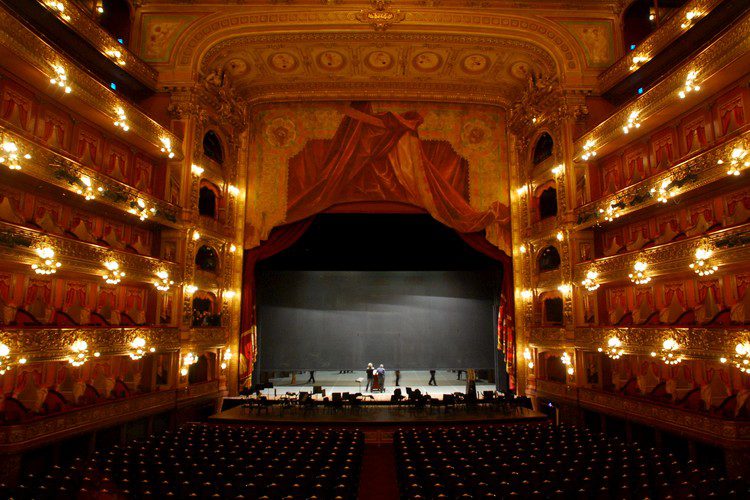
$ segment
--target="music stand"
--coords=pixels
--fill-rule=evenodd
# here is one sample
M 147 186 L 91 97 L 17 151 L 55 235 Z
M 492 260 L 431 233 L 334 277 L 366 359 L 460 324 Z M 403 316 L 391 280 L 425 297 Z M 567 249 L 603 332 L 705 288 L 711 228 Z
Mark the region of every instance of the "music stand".
M 361 384 L 364 379 L 362 378 L 364 377 L 360 377 L 354 380 L 359 384 L 359 392 L 361 392 Z

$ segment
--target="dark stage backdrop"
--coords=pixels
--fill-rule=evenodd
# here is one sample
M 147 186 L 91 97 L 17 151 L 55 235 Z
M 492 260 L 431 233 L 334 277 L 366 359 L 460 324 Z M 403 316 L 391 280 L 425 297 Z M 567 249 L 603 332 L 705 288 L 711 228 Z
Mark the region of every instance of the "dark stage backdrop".
M 386 369 L 493 369 L 495 362 L 495 287 L 486 270 L 395 271 L 284 270 L 257 269 L 257 301 L 259 348 L 258 367 L 262 370 L 362 370 L 368 362 L 385 365 Z

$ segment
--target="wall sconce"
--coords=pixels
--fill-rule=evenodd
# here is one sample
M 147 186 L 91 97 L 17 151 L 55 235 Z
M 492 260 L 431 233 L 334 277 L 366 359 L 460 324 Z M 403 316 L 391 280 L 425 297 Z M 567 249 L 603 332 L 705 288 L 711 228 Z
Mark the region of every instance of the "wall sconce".
M 123 55 L 121 51 L 117 49 L 112 49 L 105 51 L 105 54 L 113 60 L 117 64 L 121 66 L 125 66 L 127 62 L 123 59 Z
M 237 249 L 236 245 L 235 244 L 231 244 L 229 248 L 229 252 L 231 253 L 235 253 Z
M 199 166 L 195 164 L 191 164 L 191 173 L 196 176 L 201 176 L 204 172 L 204 168 Z
M 628 68 L 632 71 L 634 71 L 639 68 L 639 67 L 650 59 L 650 57 L 641 55 L 636 55 L 638 56 L 633 56 L 631 60 L 632 62 L 631 66 Z
M 619 203 L 612 201 L 609 206 L 605 209 L 599 209 L 599 213 L 604 215 L 604 221 L 610 222 L 618 218 L 622 215 L 621 210 Z
M 522 254 L 526 254 L 527 250 L 527 248 L 525 244 L 521 244 L 518 248 L 520 253 Z
M 622 348 L 622 343 L 618 337 L 614 336 L 608 339 L 606 348 L 598 348 L 598 352 L 602 352 L 606 353 L 608 357 L 615 360 L 619 359 L 624 353 L 624 351 Z
M 31 159 L 31 155 L 27 153 L 22 155 L 16 143 L 10 140 L 7 140 L 2 143 L 2 153 L 0 153 L 0 163 L 6 164 L 7 167 L 11 170 L 21 170 L 20 158 L 22 157 L 27 160 Z
M 175 156 L 174 152 L 172 150 L 171 139 L 168 137 L 163 137 L 159 139 L 162 144 L 162 146 L 160 149 L 161 152 L 167 154 L 168 158 L 171 159 Z
M 53 0 L 45 0 L 44 3 L 48 8 L 54 12 L 60 17 L 66 21 L 70 21 L 70 17 L 65 11 L 65 5 L 61 1 Z
M 562 231 L 558 231 L 556 234 L 556 240 L 562 242 L 564 239 L 564 234 Z
M 735 352 L 732 361 L 735 367 L 743 373 L 750 373 L 750 341 L 736 344 Z M 727 358 L 720 358 L 721 363 L 727 363 Z
M 103 263 L 104 267 L 108 270 L 108 273 L 101 275 L 107 284 L 114 285 L 120 283 L 121 279 L 125 277 L 127 273 L 120 271 L 118 262 L 114 260 L 111 260 Z
M 670 187 L 672 183 L 672 179 L 670 178 L 662 180 L 662 181 L 658 188 L 654 186 L 649 192 L 657 197 L 657 201 L 663 203 L 667 203 L 669 199 L 674 195 Z
M 633 272 L 628 275 L 630 279 L 634 284 L 639 285 L 646 284 L 650 282 L 651 278 L 648 273 L 648 264 L 645 260 L 638 259 L 633 265 Z
M 104 13 L 104 9 L 103 4 L 101 0 L 99 0 L 97 3 L 96 8 L 96 12 L 100 15 Z
M 240 192 L 239 188 L 233 185 L 229 185 L 228 187 L 228 191 L 230 195 L 236 197 L 238 196 Z
M 192 239 L 195 241 L 199 240 L 201 237 L 201 235 L 199 231 L 198 230 L 194 230 L 192 234 Z
M 561 164 L 551 169 L 551 171 L 554 176 L 558 176 L 564 173 L 564 165 Z
M 81 366 L 87 362 L 89 358 L 88 355 L 88 345 L 86 341 L 79 339 L 74 342 L 70 347 L 72 354 L 68 356 L 68 362 L 72 365 L 76 367 Z M 94 352 L 94 357 L 99 357 L 101 353 L 97 352 Z
M 697 71 L 690 71 L 686 77 L 684 88 L 679 93 L 679 98 L 684 99 L 688 93 L 693 92 L 697 92 L 700 90 L 700 86 L 696 85 L 695 81 L 697 77 Z
M 71 93 L 72 89 L 68 83 L 67 73 L 64 67 L 60 65 L 53 66 L 55 72 L 55 76 L 50 79 L 50 84 L 55 85 L 64 90 L 65 93 Z
M 571 376 L 574 374 L 574 368 L 573 366 L 571 357 L 569 356 L 567 352 L 563 352 L 563 353 L 560 358 L 561 363 L 567 368 L 567 374 Z
M 170 277 L 167 271 L 160 271 L 156 273 L 158 280 L 154 282 L 154 286 L 158 289 L 157 290 L 165 292 L 169 290 L 174 283 L 174 281 L 170 280 Z
M 533 296 L 533 294 L 532 290 L 528 289 L 525 289 L 520 292 L 522 299 L 526 300 L 530 300 Z
M 516 189 L 516 194 L 521 198 L 525 196 L 527 192 L 527 185 L 525 184 Z
M 638 118 L 639 112 L 637 111 L 632 111 L 629 116 L 626 124 L 623 128 L 623 133 L 628 134 L 631 129 L 636 129 L 641 126 L 640 122 Z
M 152 207 L 149 209 L 143 199 L 138 198 L 135 202 L 131 201 L 130 208 L 128 212 L 137 216 L 138 216 L 141 221 L 148 219 L 152 215 L 156 213 L 156 209 Z
M 564 283 L 560 285 L 559 285 L 557 289 L 563 295 L 567 295 L 571 293 L 572 291 L 572 285 L 568 283 Z
M 729 166 L 726 173 L 731 176 L 739 176 L 742 168 L 746 168 L 750 166 L 750 161 L 745 160 L 749 152 L 742 147 L 734 147 L 730 155 Z M 724 160 L 717 160 L 717 165 L 724 165 Z
M 117 116 L 113 122 L 115 126 L 121 128 L 125 132 L 129 131 L 130 126 L 127 122 L 127 117 L 123 108 L 118 106 L 115 111 Z
M 97 192 L 101 194 L 104 190 L 103 187 L 99 187 L 96 189 L 94 189 L 92 181 L 90 177 L 85 175 L 81 175 L 80 180 L 81 184 L 76 186 L 75 191 L 78 194 L 83 196 L 86 201 L 88 201 L 96 198 Z
M 194 294 L 198 289 L 198 287 L 197 286 L 190 284 L 192 285 L 187 285 L 185 288 L 185 292 L 190 295 Z
M 527 363 L 528 367 L 533 370 L 534 366 L 533 357 L 531 352 L 529 348 L 528 347 L 524 349 L 523 355 L 524 359 Z
M 589 292 L 594 291 L 598 289 L 600 285 L 597 281 L 599 274 L 595 269 L 591 269 L 587 271 L 586 278 L 582 280 L 581 285 L 585 287 Z
M 225 290 L 223 294 L 224 298 L 228 301 L 230 301 L 236 296 L 236 292 L 233 290 Z
M 702 245 L 696 249 L 694 262 L 690 263 L 689 266 L 694 272 L 700 276 L 706 276 L 712 274 L 718 270 L 718 266 L 711 264 L 710 260 L 713 254 L 713 250 L 707 245 Z
M 133 360 L 138 360 L 142 358 L 146 353 L 146 340 L 141 337 L 137 337 L 130 342 L 130 346 L 134 350 L 129 353 L 130 358 Z M 152 347 L 147 350 L 152 353 L 155 352 L 155 348 Z
M 40 260 L 40 262 L 32 264 L 32 268 L 36 274 L 44 275 L 48 275 L 56 273 L 57 269 L 61 267 L 61 263 L 55 260 L 55 252 L 50 246 L 36 248 L 36 253 Z
M 228 363 L 232 358 L 233 355 L 229 347 L 227 347 L 223 354 L 222 362 L 220 366 L 222 370 L 226 370 Z
M 597 153 L 594 149 L 594 142 L 593 140 L 589 140 L 584 144 L 583 149 L 582 159 L 585 161 L 592 157 L 595 157 Z
M 11 360 L 11 352 L 9 347 L 5 343 L 0 343 L 0 375 L 4 375 L 6 371 L 12 368 L 13 364 Z M 20 365 L 24 365 L 27 361 L 26 358 L 22 357 L 16 362 Z
M 695 20 L 700 17 L 702 13 L 694 10 L 689 10 L 685 15 L 685 21 L 682 22 L 680 26 L 683 29 L 690 27 Z
M 675 365 L 680 363 L 683 358 L 679 352 L 680 346 L 674 339 L 668 338 L 663 343 L 659 353 L 655 352 L 651 352 L 652 357 L 659 355 L 664 363 L 668 365 Z
M 183 357 L 183 364 L 180 373 L 183 376 L 187 376 L 188 372 L 190 366 L 198 362 L 198 357 L 194 353 L 190 352 Z

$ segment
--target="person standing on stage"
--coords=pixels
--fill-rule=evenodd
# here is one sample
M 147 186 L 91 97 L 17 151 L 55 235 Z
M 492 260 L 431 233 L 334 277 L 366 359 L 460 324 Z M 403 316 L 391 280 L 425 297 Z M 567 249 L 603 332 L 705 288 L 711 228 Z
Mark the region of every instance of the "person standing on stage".
M 379 368 L 377 370 L 377 374 L 379 378 L 380 384 L 380 388 L 381 392 L 385 391 L 385 373 L 384 365 L 380 364 Z
M 372 363 L 368 363 L 368 365 L 366 371 L 367 380 L 366 391 L 368 391 L 372 392 L 373 381 L 374 375 L 373 376 L 374 370 L 374 368 Z
M 428 384 L 432 386 L 432 385 L 436 386 L 438 385 L 436 382 L 435 376 L 436 374 L 436 370 L 432 369 L 434 370 L 429 370 L 430 374 L 430 378 Z
M 399 386 L 400 374 L 400 370 L 396 369 L 398 370 L 395 370 L 395 386 L 397 387 Z
M 314 372 L 315 371 L 311 370 L 309 372 L 309 378 L 307 381 L 307 383 L 315 383 Z

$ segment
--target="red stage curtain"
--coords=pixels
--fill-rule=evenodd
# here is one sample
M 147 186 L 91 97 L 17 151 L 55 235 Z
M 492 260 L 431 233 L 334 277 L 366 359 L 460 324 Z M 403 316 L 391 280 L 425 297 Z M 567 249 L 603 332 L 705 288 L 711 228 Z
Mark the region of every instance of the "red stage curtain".
M 468 181 L 466 162 L 446 144 L 426 144 L 419 139 L 417 129 L 424 119 L 414 111 L 401 115 L 390 112 L 374 114 L 369 103 L 357 103 L 348 109 L 334 137 L 330 141 L 313 140 L 297 155 L 289 160 L 287 222 L 300 220 L 321 212 L 336 204 L 360 201 L 392 201 L 408 203 L 423 208 L 437 220 L 463 233 L 482 231 L 494 222 L 506 221 L 509 217 L 508 207 L 496 201 L 488 211 L 476 211 L 467 200 Z
M 272 231 L 268 239 L 259 246 L 245 251 L 244 256 L 242 294 L 243 304 L 241 312 L 241 323 L 240 354 L 245 359 L 240 362 L 240 375 L 242 379 L 249 379 L 252 373 L 252 368 L 257 347 L 255 343 L 255 290 L 255 269 L 257 262 L 270 257 L 292 246 L 308 229 L 314 218 L 313 217 L 283 226 L 279 226 Z
M 515 326 L 513 294 L 513 281 L 512 260 L 507 254 L 490 243 L 482 232 L 473 233 L 458 233 L 465 243 L 477 251 L 501 263 L 503 267 L 503 282 L 499 304 L 497 334 L 497 348 L 504 354 L 506 362 L 506 370 L 509 375 L 509 390 L 516 390 L 516 375 L 515 366 L 516 352 L 514 326 Z

